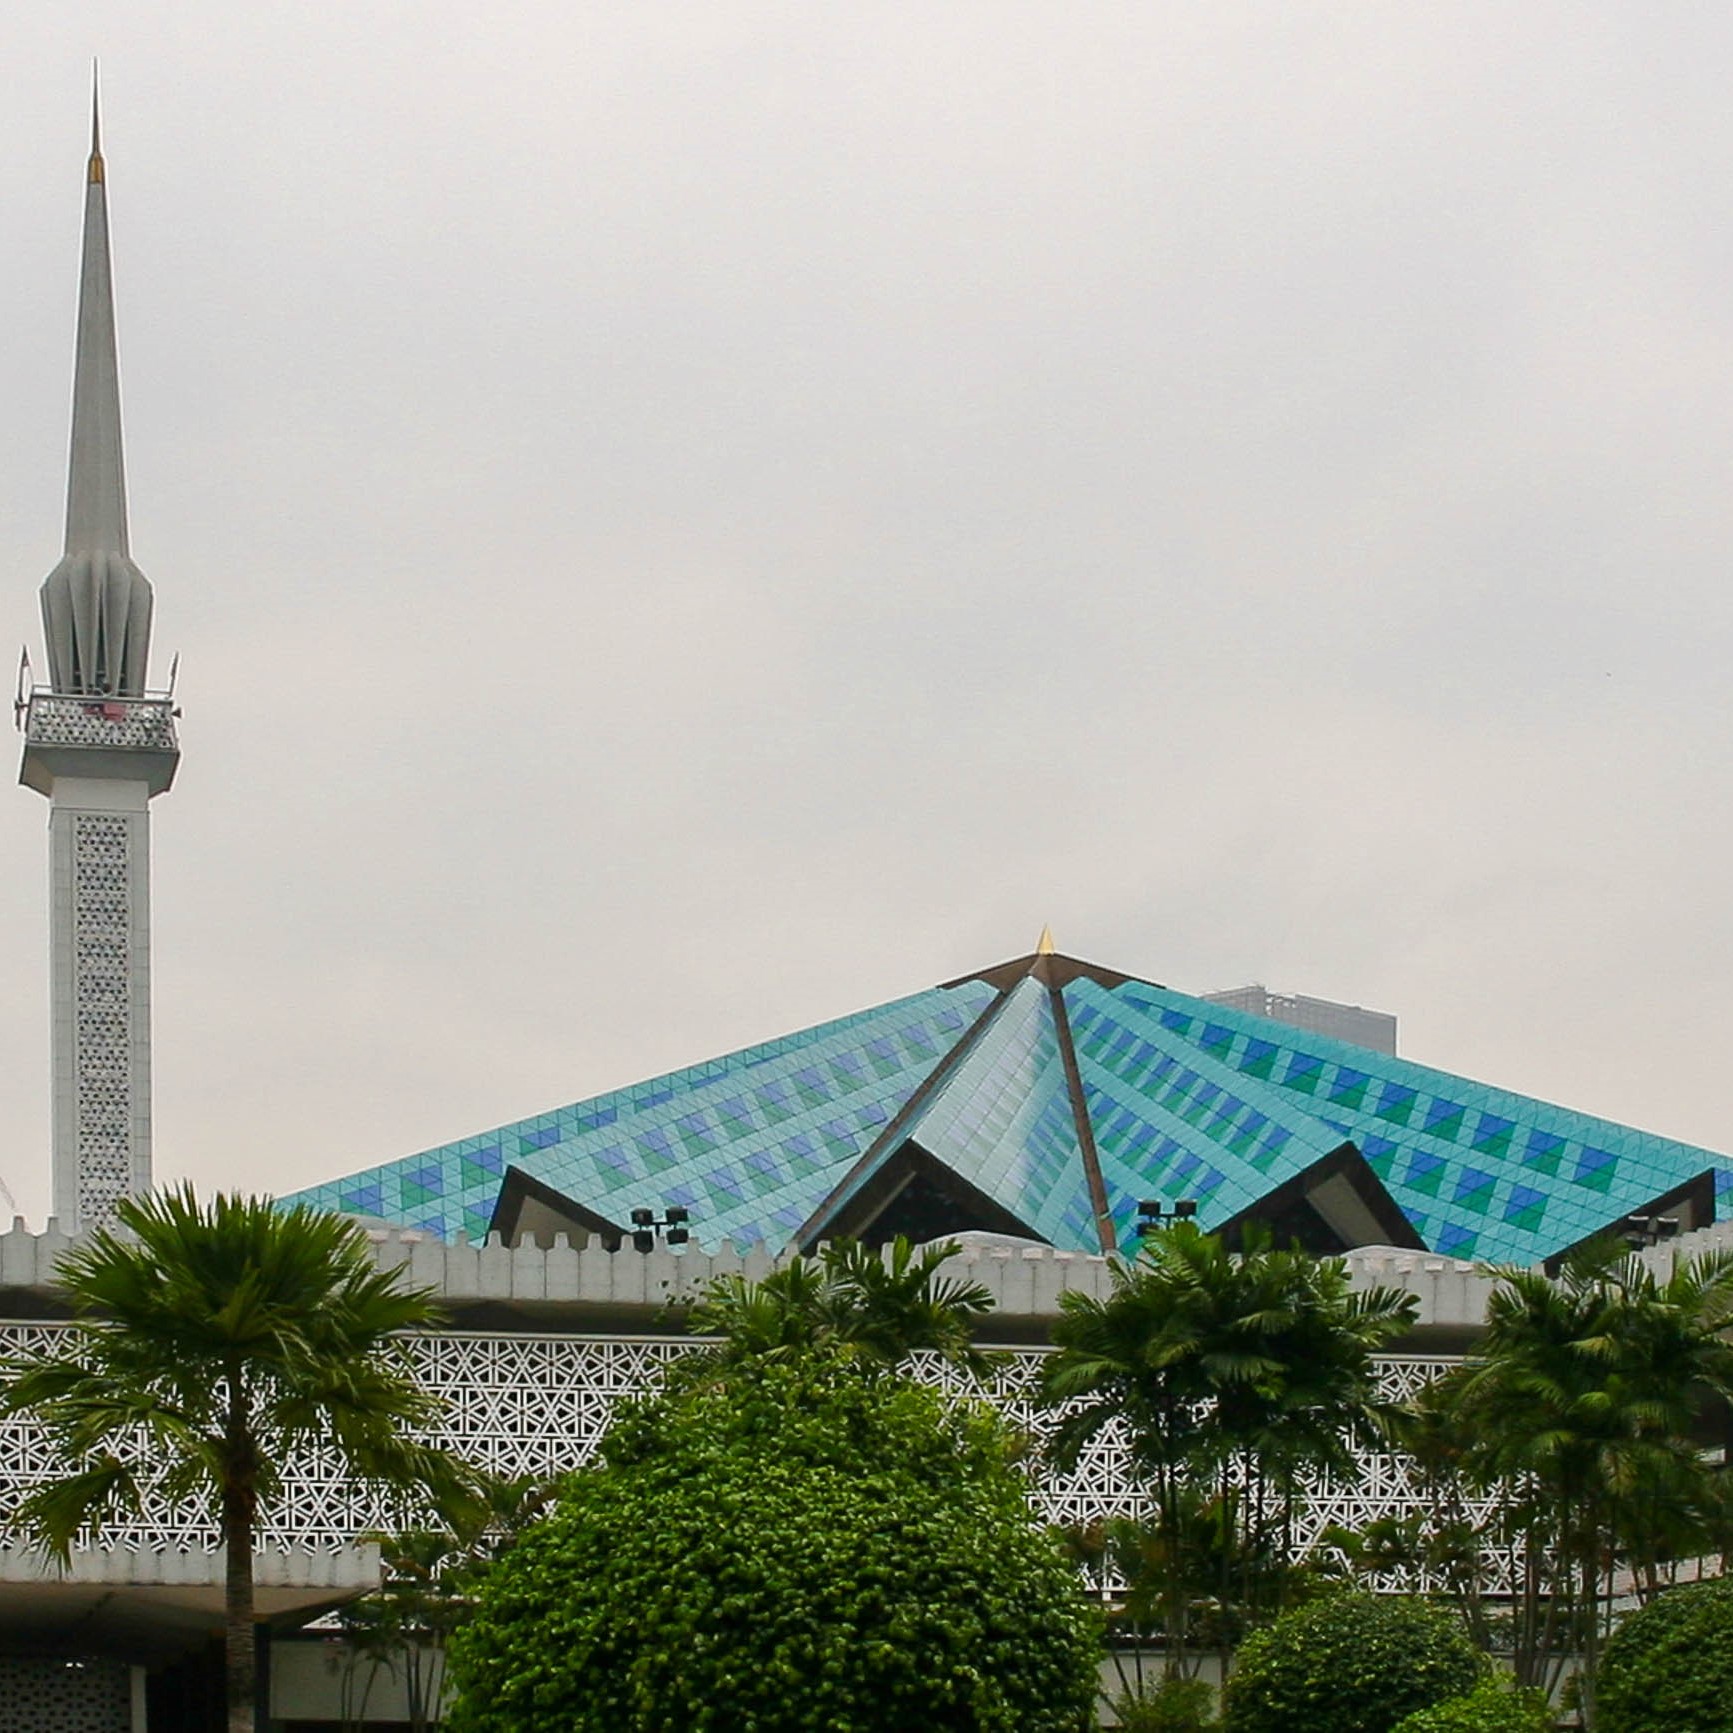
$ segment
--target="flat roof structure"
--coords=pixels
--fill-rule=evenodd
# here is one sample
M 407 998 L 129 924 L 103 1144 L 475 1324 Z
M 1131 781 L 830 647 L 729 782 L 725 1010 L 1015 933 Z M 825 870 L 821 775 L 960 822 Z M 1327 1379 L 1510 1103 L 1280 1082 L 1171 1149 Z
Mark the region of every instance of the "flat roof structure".
M 847 1233 L 871 1242 L 981 1231 L 1093 1254 L 1133 1247 L 1142 1202 L 1192 1200 L 1201 1225 L 1234 1234 L 1253 1219 L 1320 1253 L 1378 1244 L 1519 1264 L 1542 1262 L 1636 1215 L 1671 1215 L 1682 1232 L 1706 1226 L 1733 1189 L 1733 1159 L 1278 1022 L 1052 951 L 1043 949 L 899 1000 L 301 1191 L 288 1198 L 461 1242 L 590 1234 L 610 1243 L 630 1234 L 633 1210 L 687 1209 L 697 1243 L 804 1248 Z

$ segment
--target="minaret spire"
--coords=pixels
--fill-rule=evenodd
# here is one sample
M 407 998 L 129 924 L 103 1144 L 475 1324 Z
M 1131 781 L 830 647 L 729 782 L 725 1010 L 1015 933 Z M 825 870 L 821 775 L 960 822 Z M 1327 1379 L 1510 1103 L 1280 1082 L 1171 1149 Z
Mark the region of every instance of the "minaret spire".
M 121 1198 L 149 1191 L 151 1180 L 149 802 L 171 786 L 179 758 L 173 697 L 145 690 L 152 591 L 129 555 L 104 164 L 93 68 L 91 147 L 87 168 L 64 556 L 41 587 L 51 684 L 30 691 L 21 717 L 25 741 L 19 780 L 49 799 L 53 1192 L 55 1218 L 67 1232 L 107 1224 Z
M 100 138 L 99 87 L 99 63 L 93 59 L 92 66 L 92 93 L 91 152 L 88 167 L 87 179 L 91 182 L 102 182 L 104 177 L 104 167 L 101 154 Z
M 42 587 L 42 605 L 53 688 L 61 692 L 137 696 L 145 691 L 152 605 L 151 588 L 129 553 L 105 165 L 101 151 L 99 99 L 93 66 L 91 151 L 87 169 L 64 557 Z

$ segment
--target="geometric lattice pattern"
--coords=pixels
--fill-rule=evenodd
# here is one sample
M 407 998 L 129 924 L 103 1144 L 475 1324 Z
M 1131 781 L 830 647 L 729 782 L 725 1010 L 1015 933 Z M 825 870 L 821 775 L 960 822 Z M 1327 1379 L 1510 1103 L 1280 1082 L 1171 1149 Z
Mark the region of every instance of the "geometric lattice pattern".
M 618 1226 L 638 1207 L 685 1206 L 700 1244 L 761 1242 L 775 1250 L 822 1227 L 914 1143 L 1037 1237 L 1065 1250 L 1101 1251 L 1095 1198 L 1120 1246 L 1131 1241 L 1140 1199 L 1191 1197 L 1206 1228 L 1229 1220 L 1346 1144 L 1357 1150 L 1426 1247 L 1449 1257 L 1535 1263 L 1712 1170 L 1720 1199 L 1733 1198 L 1733 1163 L 1725 1157 L 1066 959 L 1032 958 L 710 1062 L 296 1193 L 297 1200 L 462 1240 L 485 1233 L 508 1164 Z
M 0 1657 L 0 1733 L 126 1733 L 132 1725 L 129 1669 L 123 1662 L 101 1658 Z
M 175 718 L 178 713 L 172 698 L 105 695 L 96 703 L 89 696 L 52 693 L 39 689 L 29 697 L 25 728 L 27 741 L 35 745 L 92 747 L 106 751 L 125 749 L 177 752 Z
M 502 1475 L 554 1476 L 578 1467 L 591 1455 L 619 1398 L 645 1389 L 668 1362 L 692 1346 L 682 1339 L 452 1332 L 414 1338 L 413 1349 L 421 1380 L 446 1403 L 443 1420 L 431 1436 L 479 1465 Z M 392 1525 L 395 1514 L 361 1499 L 328 1462 L 314 1455 L 288 1465 L 282 1501 L 265 1519 L 260 1545 L 286 1552 L 347 1547 L 364 1533 Z M 1043 1474 L 1031 1489 L 1031 1502 L 1045 1520 L 1066 1526 L 1137 1514 L 1147 1508 L 1122 1437 L 1110 1430 L 1098 1435 L 1070 1474 Z M 1376 1516 L 1412 1515 L 1426 1503 L 1400 1457 L 1366 1456 L 1364 1479 L 1353 1485 L 1317 1488 L 1298 1537 L 1307 1546 L 1328 1522 L 1359 1525 Z M 95 1543 L 104 1551 L 215 1551 L 218 1537 L 208 1518 L 147 1499 L 143 1516 L 109 1525 Z M 1031 1439 L 1043 1439 L 1058 1417 L 1032 1401 L 1044 1349 L 1013 1350 L 987 1394 Z M 0 1424 L 0 1501 L 55 1472 L 39 1428 L 17 1417 Z M 1453 1362 L 1435 1358 L 1393 1357 L 1381 1362 L 1383 1393 L 1394 1399 L 1410 1396 Z M 67 1325 L 0 1324 L 0 1355 L 48 1346 Z M 975 1391 L 957 1372 L 924 1355 L 913 1370 L 942 1388 Z
M 72 816 L 72 962 L 74 1111 L 78 1221 L 84 1227 L 104 1226 L 132 1187 L 134 1088 L 130 818 L 79 812 Z

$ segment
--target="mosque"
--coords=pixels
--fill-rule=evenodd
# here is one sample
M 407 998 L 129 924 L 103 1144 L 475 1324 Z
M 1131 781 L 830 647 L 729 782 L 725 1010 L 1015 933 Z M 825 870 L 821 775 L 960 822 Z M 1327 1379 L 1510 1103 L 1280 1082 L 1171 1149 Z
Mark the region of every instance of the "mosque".
M 829 1239 L 962 1236 L 1000 1299 L 1000 1336 L 1035 1355 L 1065 1288 L 1101 1289 L 1110 1255 L 1135 1249 L 1140 1223 L 1173 1209 L 1231 1237 L 1255 1223 L 1317 1252 L 1346 1254 L 1358 1278 L 1407 1282 L 1422 1298 L 1421 1323 L 1396 1382 L 1471 1341 L 1487 1281 L 1471 1262 L 1545 1263 L 1609 1229 L 1707 1234 L 1733 1189 L 1729 1157 L 1486 1085 L 1061 953 L 1046 932 L 1033 952 L 682 1070 L 338 1176 L 293 1196 L 366 1221 L 384 1264 L 402 1264 L 446 1296 L 453 1328 L 427 1348 L 428 1375 L 452 1400 L 451 1443 L 511 1472 L 555 1472 L 583 1458 L 615 1398 L 654 1372 L 670 1344 L 653 1339 L 659 1295 Z M 87 171 L 64 556 L 41 587 L 47 680 L 21 683 L 22 783 L 49 800 L 54 1221 L 46 1234 L 0 1234 L 0 1349 L 62 1321 L 52 1273 L 60 1251 L 150 1184 L 150 803 L 171 789 L 179 754 L 175 692 L 149 684 L 152 590 L 129 551 L 103 153 L 94 129 Z M 0 1542 L 0 1729 L 206 1726 L 194 1707 L 220 1611 L 221 1562 L 199 1521 L 147 1518 L 81 1551 L 63 1580 Z M 289 1472 L 286 1502 L 259 1562 L 261 1606 L 284 1635 L 282 1673 L 311 1703 L 324 1687 L 293 1628 L 377 1581 L 377 1558 L 355 1540 L 371 1523 L 311 1466 Z M 1137 1489 L 1128 1465 L 1103 1458 L 1040 1495 L 1054 1516 L 1076 1521 L 1124 1508 Z M 17 1422 L 0 1441 L 0 1478 L 50 1472 L 39 1441 Z M 270 1707 L 282 1727 L 336 1725 L 285 1687 Z M 1415 1496 L 1387 1462 L 1363 1494 L 1382 1510 Z

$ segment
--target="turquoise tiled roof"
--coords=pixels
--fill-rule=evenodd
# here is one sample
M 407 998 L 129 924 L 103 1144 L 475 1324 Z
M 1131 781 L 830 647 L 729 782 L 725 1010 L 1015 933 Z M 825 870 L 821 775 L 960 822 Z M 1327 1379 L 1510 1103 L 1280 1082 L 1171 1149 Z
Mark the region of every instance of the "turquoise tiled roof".
M 841 1207 L 911 1141 L 1041 1237 L 1065 1248 L 1099 1250 L 1092 1178 L 1121 1244 L 1131 1239 L 1140 1198 L 1196 1198 L 1204 1225 L 1224 1223 L 1347 1142 L 1358 1149 L 1425 1244 L 1447 1255 L 1530 1262 L 1553 1255 L 1712 1168 L 1724 1212 L 1733 1194 L 1733 1163 L 1725 1157 L 1065 959 L 1037 957 L 297 1193 L 295 1200 L 405 1224 L 454 1240 L 485 1233 L 508 1165 L 618 1224 L 636 1207 L 686 1206 L 699 1240 L 784 1243 Z
M 1712 1152 L 1140 982 L 1127 982 L 1109 994 L 1081 980 L 1065 990 L 1083 1005 L 1112 1003 L 1101 1015 L 1129 1028 L 1172 1060 L 1196 1070 L 1224 1094 L 1206 1101 L 1207 1125 L 1218 1144 L 1248 1136 L 1258 1113 L 1297 1136 L 1309 1126 L 1333 1141 L 1352 1140 L 1429 1247 L 1446 1255 L 1528 1263 L 1552 1256 L 1712 1168 L 1721 1209 L 1733 1191 L 1733 1161 Z M 1294 1170 L 1296 1164 L 1279 1156 L 1266 1169 L 1274 1178 Z M 1174 1183 L 1164 1174 L 1150 1188 L 1155 1196 Z
M 1238 1075 L 1196 1043 L 1180 1042 L 1129 995 L 1130 983 L 1114 991 L 1080 978 L 1063 990 L 1116 1234 L 1123 1242 L 1133 1234 L 1138 1200 L 1145 1197 L 1196 1199 L 1205 1224 L 1224 1222 L 1255 1203 L 1276 1185 L 1340 1147 L 1344 1139 L 1254 1080 Z
M 406 1224 L 451 1240 L 478 1238 L 486 1232 L 507 1164 L 576 1199 L 610 1220 L 625 1220 L 634 1206 L 685 1205 L 702 1228 L 704 1241 L 786 1242 L 995 997 L 985 983 L 971 982 L 927 992 L 296 1193 L 289 1201 Z

